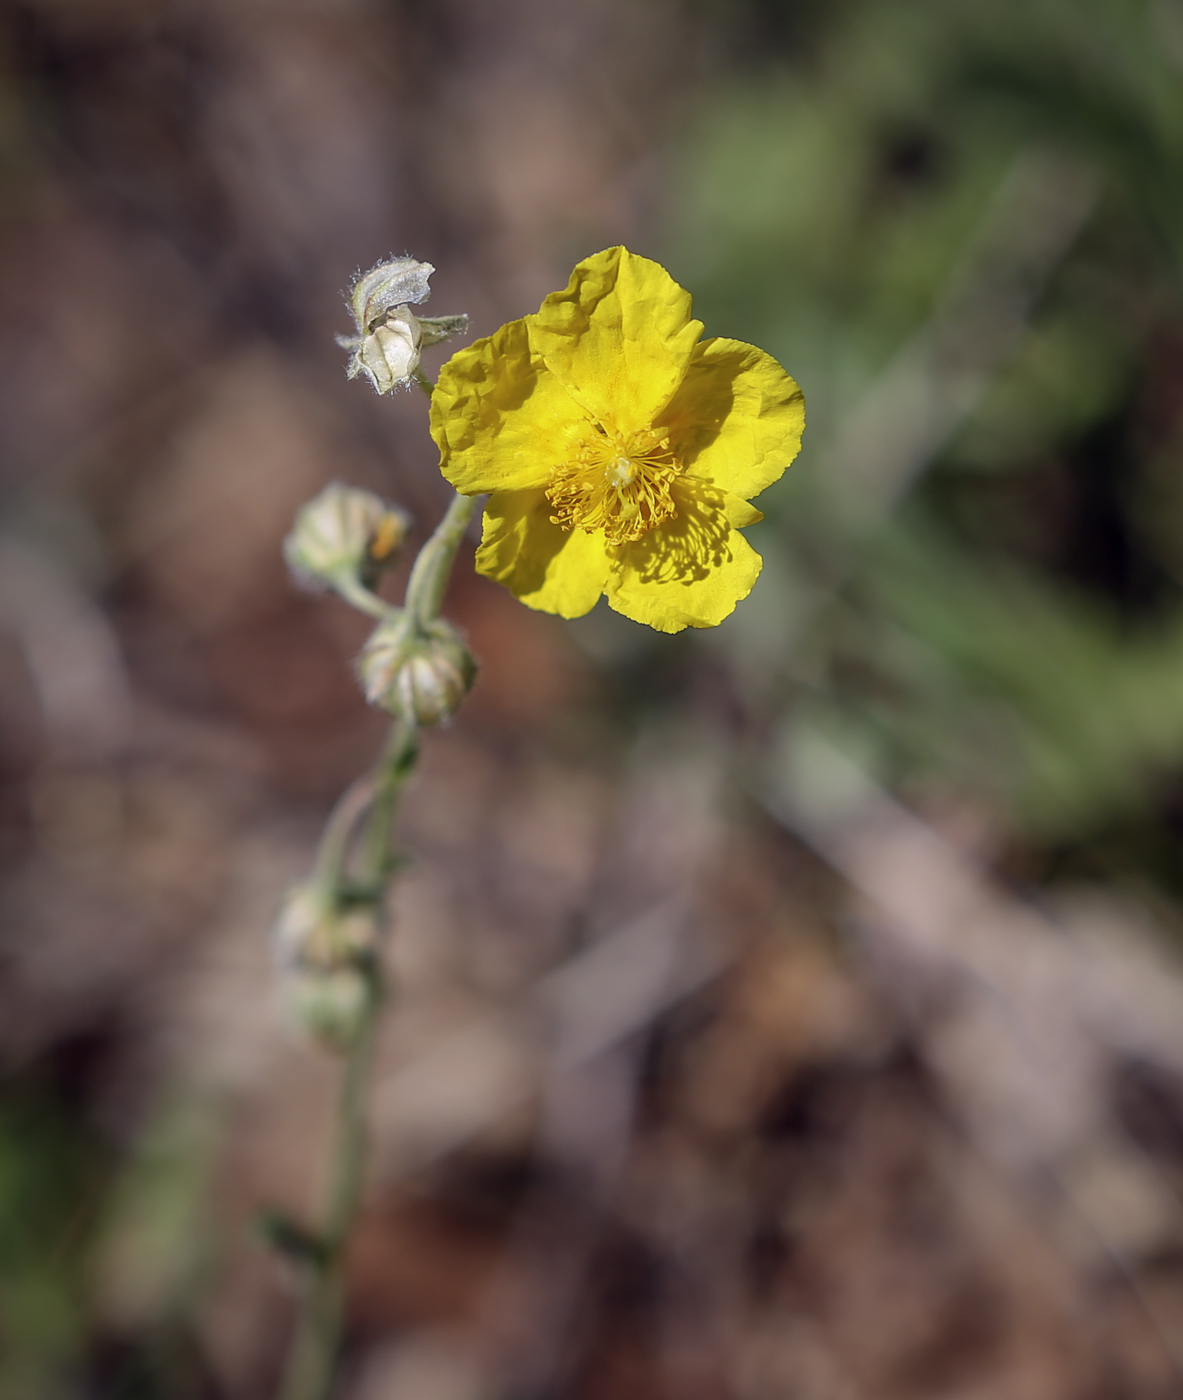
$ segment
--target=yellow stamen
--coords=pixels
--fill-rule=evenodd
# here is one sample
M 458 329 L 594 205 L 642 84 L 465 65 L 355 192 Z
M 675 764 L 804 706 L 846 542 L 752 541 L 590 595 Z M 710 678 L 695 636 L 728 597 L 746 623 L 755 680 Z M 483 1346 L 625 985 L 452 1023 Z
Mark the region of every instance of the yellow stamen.
M 590 533 L 602 529 L 610 544 L 632 542 L 677 512 L 670 489 L 680 470 L 666 436 L 654 429 L 638 430 L 626 435 L 611 426 L 594 425 L 580 444 L 573 460 L 554 468 L 545 493 L 555 512 L 550 521 L 568 530 L 578 528 Z

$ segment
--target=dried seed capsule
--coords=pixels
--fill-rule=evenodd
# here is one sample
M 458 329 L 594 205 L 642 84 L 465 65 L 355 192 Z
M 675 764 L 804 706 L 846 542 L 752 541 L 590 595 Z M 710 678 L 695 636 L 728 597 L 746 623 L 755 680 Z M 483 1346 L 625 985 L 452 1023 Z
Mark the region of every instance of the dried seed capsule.
M 421 346 L 438 343 L 467 329 L 467 315 L 420 319 L 409 307 L 426 301 L 430 294 L 429 279 L 434 267 L 406 256 L 382 262 L 357 279 L 351 292 L 350 307 L 357 330 L 355 337 L 338 337 L 339 344 L 353 351 L 347 372 L 350 379 L 364 373 L 379 394 L 410 385 L 418 372 Z

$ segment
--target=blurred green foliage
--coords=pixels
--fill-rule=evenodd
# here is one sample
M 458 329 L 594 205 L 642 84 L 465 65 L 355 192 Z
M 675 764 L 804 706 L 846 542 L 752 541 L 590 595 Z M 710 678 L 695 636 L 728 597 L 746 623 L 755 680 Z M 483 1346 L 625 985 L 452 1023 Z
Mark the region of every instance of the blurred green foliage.
M 119 1400 L 151 1400 L 166 1395 L 179 1400 L 206 1393 L 200 1356 L 186 1325 L 186 1309 L 215 1250 L 218 1233 L 204 1217 L 216 1123 L 207 1105 L 192 1098 L 166 1097 L 150 1115 L 130 1160 L 121 1159 L 117 1145 L 80 1110 L 99 1046 L 86 1041 L 6 1082 L 0 1102 L 0 1400 L 45 1400 L 93 1392 Z M 105 1343 L 96 1347 L 96 1327 Z
M 85 1336 L 87 1296 L 83 1282 L 85 1258 L 105 1182 L 104 1165 L 109 1157 L 100 1139 L 77 1114 L 58 1083 L 42 1068 L 6 1085 L 0 1108 L 0 1398 L 14 1400 L 68 1393 L 67 1378 Z
M 753 5 L 719 14 L 745 71 L 721 69 L 684 142 L 669 261 L 711 332 L 748 339 L 772 350 L 803 383 L 810 412 L 806 447 L 792 477 L 760 501 L 770 520 L 752 533 L 771 574 L 726 633 L 755 711 L 766 724 L 825 726 L 897 789 L 970 797 L 1003 829 L 1048 852 L 1090 848 L 1100 860 L 1108 843 L 1135 829 L 1168 830 L 1183 757 L 1183 316 L 1183 7 L 1172 0 L 1006 0 L 986 6 L 961 0 L 853 0 L 832 6 Z M 852 468 L 842 432 L 862 414 L 862 444 L 898 437 L 893 472 L 909 450 L 907 406 L 893 420 L 891 396 L 911 359 L 928 380 L 940 432 L 916 432 L 908 471 L 879 493 L 876 450 Z M 1038 223 L 1055 216 L 1056 194 L 1004 211 L 1019 168 L 1035 159 L 1092 184 L 1078 223 L 1049 256 Z M 981 355 L 992 303 L 1024 303 L 1018 336 Z M 940 407 L 962 356 L 980 356 L 979 381 L 962 406 Z M 1173 877 L 1157 860 L 1164 843 L 1121 840 L 1122 860 Z M 868 490 L 882 509 L 846 509 Z

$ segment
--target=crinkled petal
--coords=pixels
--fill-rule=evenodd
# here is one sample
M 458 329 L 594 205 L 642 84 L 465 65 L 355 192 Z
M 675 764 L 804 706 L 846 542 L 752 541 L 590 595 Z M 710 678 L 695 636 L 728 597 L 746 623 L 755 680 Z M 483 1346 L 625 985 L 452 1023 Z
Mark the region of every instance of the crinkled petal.
M 757 348 L 734 340 L 715 338 L 699 343 L 678 391 L 658 420 L 658 426 L 669 427 L 673 450 L 687 472 L 747 500 L 777 480 L 798 453 L 804 425 L 804 398 L 798 385 L 772 357 Z
M 617 246 L 594 255 L 577 265 L 565 290 L 548 295 L 537 314 L 527 318 L 531 343 L 557 377 L 599 422 L 610 422 L 625 433 L 649 427 L 682 382 L 703 326 L 691 317 L 691 296 L 657 263 Z
M 580 430 L 586 427 L 587 415 L 555 377 L 531 351 L 524 322 L 519 319 L 456 353 L 444 366 L 431 399 L 431 432 L 441 450 L 441 474 L 463 494 L 535 488 L 545 483 L 555 465 L 568 459 Z
M 730 614 L 738 602 L 749 594 L 760 572 L 762 560 L 731 522 L 735 517 L 747 523 L 746 504 L 705 483 L 683 478 L 673 488 L 678 514 L 637 541 L 617 548 L 615 564 L 606 589 L 611 608 L 630 618 L 664 632 L 677 632 L 689 627 L 715 626 Z
M 550 521 L 551 506 L 541 488 L 527 491 L 496 492 L 487 500 L 482 541 L 476 556 L 477 571 L 505 585 L 527 606 L 571 619 L 590 611 L 606 588 L 610 565 L 602 533 L 590 534 L 582 530 L 566 531 Z

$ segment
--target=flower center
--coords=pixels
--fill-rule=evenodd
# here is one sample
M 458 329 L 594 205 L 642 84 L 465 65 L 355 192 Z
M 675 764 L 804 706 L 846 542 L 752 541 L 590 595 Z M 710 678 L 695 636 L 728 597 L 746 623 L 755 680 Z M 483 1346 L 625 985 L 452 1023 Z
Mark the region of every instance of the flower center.
M 573 459 L 553 469 L 545 494 L 554 510 L 551 521 L 567 530 L 579 528 L 587 532 L 602 530 L 611 545 L 634 541 L 677 512 L 670 489 L 680 470 L 670 447 L 668 437 L 654 429 L 642 429 L 626 435 L 611 426 L 595 425 L 581 442 Z

